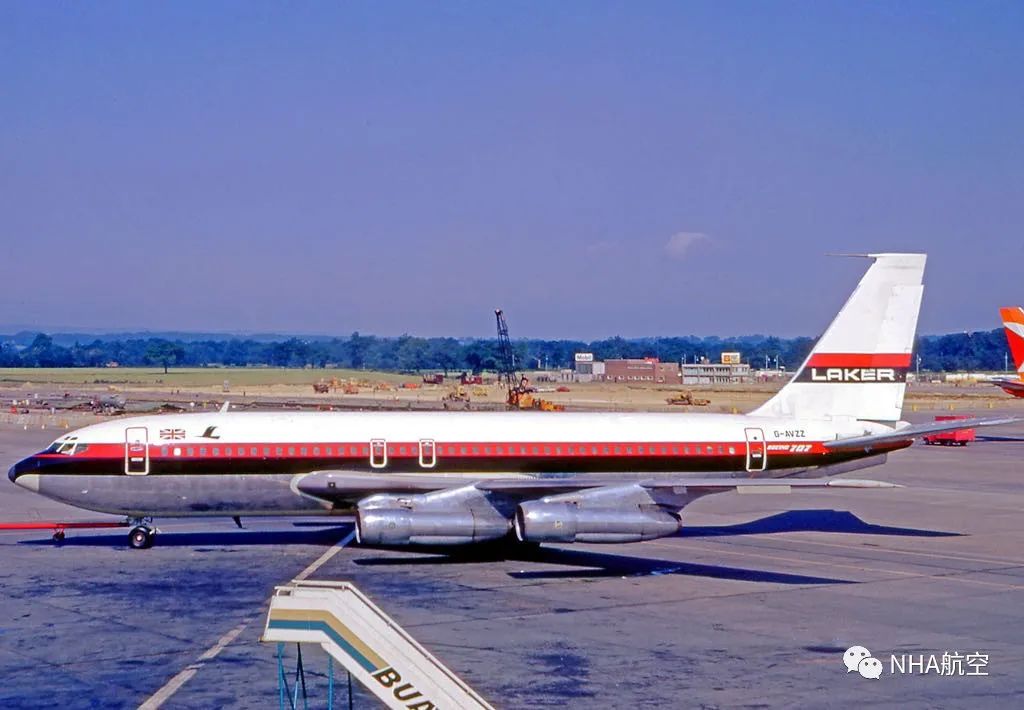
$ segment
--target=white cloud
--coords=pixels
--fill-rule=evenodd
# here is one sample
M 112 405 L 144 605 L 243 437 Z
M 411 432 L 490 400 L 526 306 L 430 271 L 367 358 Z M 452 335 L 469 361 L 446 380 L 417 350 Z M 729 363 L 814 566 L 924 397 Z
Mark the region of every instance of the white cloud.
M 617 242 L 609 240 L 599 240 L 587 244 L 584 249 L 587 254 L 595 256 L 608 254 L 616 251 L 619 246 Z
M 708 234 L 697 232 L 678 232 L 669 238 L 664 247 L 666 254 L 671 258 L 677 260 L 683 260 L 695 244 L 709 239 Z

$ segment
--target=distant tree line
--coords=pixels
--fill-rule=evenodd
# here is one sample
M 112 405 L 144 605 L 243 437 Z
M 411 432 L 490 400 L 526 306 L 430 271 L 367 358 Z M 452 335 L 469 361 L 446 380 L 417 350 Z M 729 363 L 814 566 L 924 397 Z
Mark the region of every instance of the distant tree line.
M 0 367 L 101 367 L 113 362 L 121 366 L 194 367 L 213 366 L 335 367 L 406 372 L 478 372 L 497 369 L 499 354 L 497 339 L 422 338 L 413 336 L 381 337 L 353 333 L 347 337 L 262 341 L 253 339 L 221 338 L 204 340 L 131 337 L 124 339 L 106 337 L 60 345 L 48 334 L 0 336 Z M 688 336 L 630 339 L 616 337 L 594 341 L 524 339 L 513 341 L 517 370 L 571 368 L 576 352 L 593 352 L 595 359 L 658 357 L 661 361 L 695 362 L 705 357 L 717 362 L 722 351 L 739 351 L 754 368 L 782 366 L 792 371 L 804 360 L 815 340 L 809 337 L 783 338 L 756 335 L 730 338 Z M 993 331 L 919 337 L 915 349 L 922 371 L 1003 370 L 1008 346 L 1001 328 Z

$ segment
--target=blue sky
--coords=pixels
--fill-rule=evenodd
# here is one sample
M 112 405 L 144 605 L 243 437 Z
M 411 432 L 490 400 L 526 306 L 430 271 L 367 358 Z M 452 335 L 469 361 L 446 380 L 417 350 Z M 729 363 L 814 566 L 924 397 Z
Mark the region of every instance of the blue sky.
M 0 12 L 0 230 L 6 286 L 0 301 L 0 323 L 56 327 L 448 335 L 491 335 L 494 307 L 504 307 L 514 336 L 594 338 L 612 335 L 818 334 L 847 296 L 864 263 L 825 257 L 830 252 L 925 250 L 930 256 L 921 326 L 923 333 L 996 328 L 998 306 L 1024 302 L 1024 5 L 1016 2 L 734 2 L 612 3 L 3 3 Z

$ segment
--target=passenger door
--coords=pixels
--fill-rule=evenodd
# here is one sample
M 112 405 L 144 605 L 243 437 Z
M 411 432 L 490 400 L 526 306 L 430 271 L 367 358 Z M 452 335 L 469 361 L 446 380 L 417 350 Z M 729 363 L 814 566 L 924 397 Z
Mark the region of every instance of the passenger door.
M 146 427 L 130 427 L 125 429 L 125 473 L 129 475 L 147 475 L 149 471 L 148 431 Z
M 436 449 L 434 440 L 428 439 L 419 440 L 419 465 L 424 468 L 433 468 L 436 464 Z
M 765 471 L 767 462 L 766 447 L 763 430 L 759 428 L 745 428 L 746 448 L 746 469 L 748 472 Z
M 372 468 L 379 469 L 384 469 L 387 465 L 387 442 L 383 439 L 371 439 L 370 444 L 370 464 Z

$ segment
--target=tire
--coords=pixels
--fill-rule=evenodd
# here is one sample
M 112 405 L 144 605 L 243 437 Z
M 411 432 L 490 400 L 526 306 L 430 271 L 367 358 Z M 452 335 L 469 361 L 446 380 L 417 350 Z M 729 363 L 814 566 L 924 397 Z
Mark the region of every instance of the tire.
M 143 526 L 137 526 L 130 531 L 129 536 L 129 545 L 134 549 L 146 549 L 152 546 L 153 542 L 153 531 Z
M 62 530 L 58 530 L 53 533 L 53 541 L 58 544 L 63 542 L 65 538 L 65 532 Z

